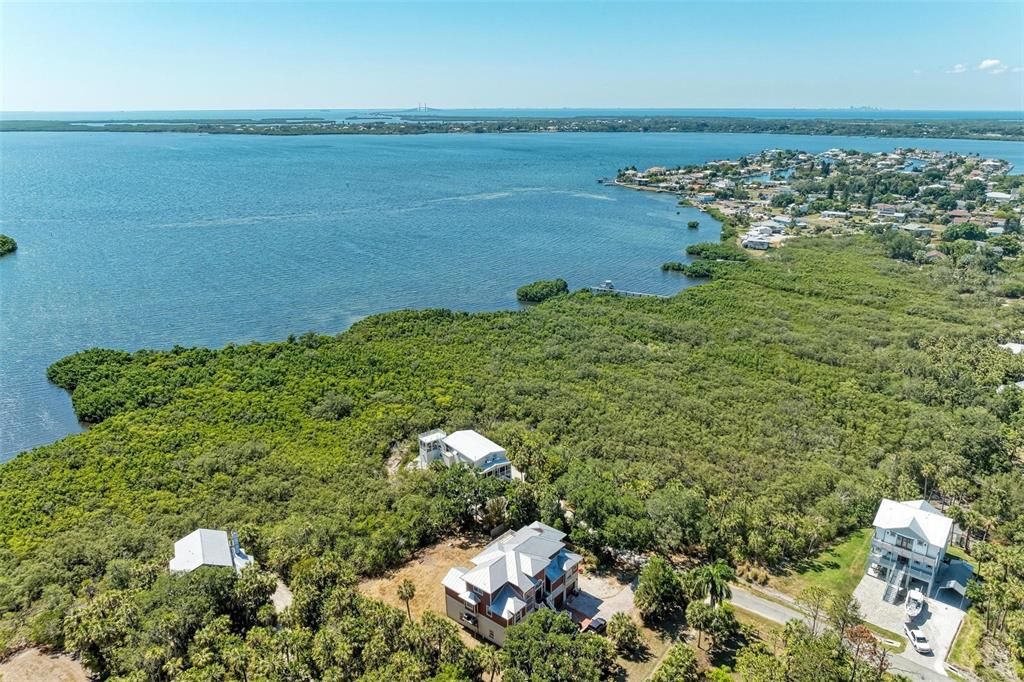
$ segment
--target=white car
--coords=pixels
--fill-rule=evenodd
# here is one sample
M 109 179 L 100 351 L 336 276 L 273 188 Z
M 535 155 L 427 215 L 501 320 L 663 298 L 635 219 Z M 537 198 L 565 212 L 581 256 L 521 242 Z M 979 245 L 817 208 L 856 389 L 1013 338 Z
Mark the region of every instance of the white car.
M 905 633 L 908 638 L 910 643 L 914 650 L 921 654 L 931 654 L 932 650 L 929 641 L 921 631 L 917 629 L 911 629 L 910 624 L 905 624 L 904 629 Z

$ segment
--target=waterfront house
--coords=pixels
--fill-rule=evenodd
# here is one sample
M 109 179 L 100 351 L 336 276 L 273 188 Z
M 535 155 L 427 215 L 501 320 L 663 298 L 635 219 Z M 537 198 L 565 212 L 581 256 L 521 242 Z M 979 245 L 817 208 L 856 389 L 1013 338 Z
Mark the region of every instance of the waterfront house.
M 237 533 L 232 533 L 230 537 L 226 531 L 200 528 L 174 543 L 174 556 L 169 563 L 169 570 L 173 573 L 189 573 L 203 566 L 220 567 L 229 567 L 239 571 L 253 563 L 253 559 L 244 552 L 239 544 Z
M 887 583 L 883 599 L 895 604 L 902 594 L 916 584 L 921 586 L 929 597 L 940 587 L 939 576 L 953 529 L 953 522 L 925 500 L 901 502 L 883 498 L 873 521 L 874 530 L 866 573 Z
M 491 475 L 505 480 L 520 479 L 524 478 L 508 459 L 506 450 L 489 439 L 473 430 L 461 430 L 450 434 L 438 429 L 419 435 L 419 448 L 418 467 L 427 469 L 433 462 L 438 461 L 449 467 L 456 464 L 462 464 L 478 469 L 482 475 Z
M 564 542 L 565 534 L 538 521 L 515 531 L 509 531 L 492 542 L 481 552 L 471 559 L 472 568 L 451 568 L 443 580 L 447 616 L 468 630 L 499 646 L 504 643 L 506 628 L 520 621 L 542 605 L 556 610 L 565 607 L 569 598 L 578 591 L 578 574 L 582 557 L 568 550 Z

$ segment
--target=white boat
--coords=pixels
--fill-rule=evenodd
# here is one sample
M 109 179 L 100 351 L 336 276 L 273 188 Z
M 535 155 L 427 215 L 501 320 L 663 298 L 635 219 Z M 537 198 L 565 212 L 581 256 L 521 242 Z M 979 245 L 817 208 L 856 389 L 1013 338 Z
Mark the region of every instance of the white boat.
M 923 608 L 925 601 L 924 594 L 919 590 L 913 589 L 908 592 L 905 603 L 907 617 L 912 619 L 919 615 Z

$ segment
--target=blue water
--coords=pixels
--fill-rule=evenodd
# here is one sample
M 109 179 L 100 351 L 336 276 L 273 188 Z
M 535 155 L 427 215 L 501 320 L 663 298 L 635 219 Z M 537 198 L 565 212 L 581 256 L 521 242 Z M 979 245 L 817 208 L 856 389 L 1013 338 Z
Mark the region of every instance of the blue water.
M 1024 143 L 753 135 L 656 134 L 355 136 L 275 137 L 165 134 L 0 133 L 0 231 L 18 239 L 18 253 L 0 260 L 0 459 L 79 430 L 66 394 L 45 381 L 45 367 L 59 357 L 92 346 L 134 349 L 278 339 L 303 331 L 338 332 L 366 315 L 386 310 L 440 306 L 463 310 L 515 308 L 514 288 L 537 278 L 564 277 L 574 289 L 611 278 L 619 287 L 666 293 L 680 290 L 686 279 L 659 271 L 662 261 L 680 259 L 688 242 L 718 238 L 717 224 L 693 209 L 678 209 L 675 198 L 596 184 L 623 166 L 677 165 L 737 156 L 772 147 L 820 150 L 835 147 L 881 150 L 910 145 L 1003 157 L 1024 168 Z M 686 221 L 700 219 L 700 230 L 687 230 Z
M 263 110 L 181 110 L 159 111 L 69 112 L 34 112 L 16 111 L 0 112 L 0 120 L 22 119 L 75 121 L 142 120 L 157 122 L 171 122 L 186 119 L 223 119 L 300 118 L 309 117 L 340 121 L 382 113 L 401 118 L 406 115 L 450 116 L 455 117 L 520 117 L 537 118 L 678 116 L 709 117 L 776 118 L 810 119 L 925 120 L 980 119 L 1018 121 L 1024 123 L 1024 111 L 894 110 L 870 109 L 797 109 L 729 108 L 678 108 L 662 109 L 640 108 L 524 108 L 502 109 L 432 109 L 428 111 L 365 109 L 285 109 Z

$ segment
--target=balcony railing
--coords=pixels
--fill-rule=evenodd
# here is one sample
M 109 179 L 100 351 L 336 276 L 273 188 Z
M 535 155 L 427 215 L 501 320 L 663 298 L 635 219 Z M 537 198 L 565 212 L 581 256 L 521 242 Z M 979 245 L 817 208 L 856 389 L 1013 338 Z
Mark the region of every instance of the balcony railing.
M 872 547 L 882 547 L 891 551 L 904 555 L 911 555 L 931 559 L 938 559 L 938 554 L 937 549 L 934 556 L 924 552 L 918 551 L 915 549 L 904 547 L 876 538 L 872 538 Z M 931 549 L 931 546 L 926 547 Z
M 912 577 L 920 579 L 929 582 L 934 578 L 932 572 L 925 568 L 917 567 L 910 564 L 904 563 L 899 566 L 905 568 Z M 893 559 L 887 558 L 884 555 L 873 552 L 869 554 L 869 562 L 891 569 L 897 567 L 897 561 Z

